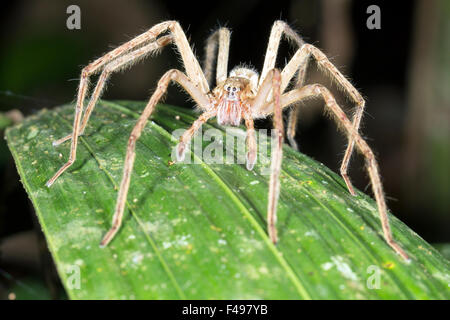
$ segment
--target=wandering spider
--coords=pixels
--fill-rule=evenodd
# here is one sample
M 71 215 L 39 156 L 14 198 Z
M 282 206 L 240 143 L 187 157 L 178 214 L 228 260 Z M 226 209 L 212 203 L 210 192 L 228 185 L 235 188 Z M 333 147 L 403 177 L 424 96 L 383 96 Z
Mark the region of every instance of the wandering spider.
M 46 184 L 49 188 L 61 174 L 75 162 L 78 138 L 84 131 L 90 116 L 111 73 L 122 70 L 139 60 L 169 44 L 174 43 L 183 61 L 185 72 L 174 69 L 168 71 L 163 75 L 131 133 L 127 147 L 123 173 L 111 227 L 101 242 L 101 246 L 106 246 L 118 231 L 121 223 L 135 157 L 135 145 L 156 105 L 166 91 L 170 82 L 175 81 L 191 96 L 203 113 L 181 137 L 176 150 L 177 160 L 182 161 L 193 134 L 209 119 L 216 116 L 219 124 L 237 126 L 244 120 L 247 128 L 247 148 L 246 165 L 248 170 L 252 170 L 256 160 L 257 151 L 254 124 L 254 119 L 265 118 L 273 114 L 273 120 L 275 136 L 268 196 L 267 225 L 269 236 L 273 243 L 277 243 L 276 218 L 277 204 L 280 187 L 279 177 L 282 159 L 282 146 L 284 135 L 282 111 L 289 106 L 294 106 L 289 116 L 287 134 L 292 146 L 296 148 L 294 140 L 299 101 L 319 96 L 323 98 L 327 110 L 332 115 L 338 126 L 348 138 L 348 144 L 340 171 L 350 193 L 356 195 L 347 174 L 348 164 L 355 145 L 365 159 L 368 172 L 377 204 L 385 239 L 392 249 L 405 259 L 409 257 L 394 240 L 391 233 L 384 196 L 377 163 L 373 152 L 358 132 L 365 102 L 360 94 L 319 49 L 303 41 L 300 36 L 283 21 L 276 21 L 272 27 L 261 76 L 254 70 L 244 67 L 234 68 L 227 77 L 230 31 L 226 28 L 220 28 L 207 39 L 205 65 L 203 70 L 194 54 L 182 29 L 177 21 L 165 21 L 154 26 L 150 29 L 92 62 L 82 70 L 75 110 L 73 129 L 72 134 L 53 142 L 54 147 L 71 138 L 71 147 L 69 159 Z M 329 74 L 357 106 L 352 123 L 348 118 L 327 88 L 319 84 L 303 85 L 308 63 L 310 57 L 314 58 L 320 68 Z M 296 44 L 299 48 L 281 72 L 275 66 L 279 44 L 283 35 L 289 40 Z M 83 105 L 87 93 L 89 77 L 102 71 L 82 119 Z M 216 86 L 211 92 L 210 87 L 216 53 L 217 55 L 216 78 Z M 285 91 L 291 82 L 295 82 L 291 90 Z

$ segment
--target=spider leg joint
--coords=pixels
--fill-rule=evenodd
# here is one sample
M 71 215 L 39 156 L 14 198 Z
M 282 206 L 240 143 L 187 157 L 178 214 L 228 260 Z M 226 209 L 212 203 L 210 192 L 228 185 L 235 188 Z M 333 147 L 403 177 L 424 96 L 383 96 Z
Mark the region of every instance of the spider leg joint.
M 183 142 L 181 142 L 177 145 L 176 150 L 176 154 L 177 160 L 178 162 L 182 162 L 184 160 L 185 156 L 186 148 L 186 144 Z

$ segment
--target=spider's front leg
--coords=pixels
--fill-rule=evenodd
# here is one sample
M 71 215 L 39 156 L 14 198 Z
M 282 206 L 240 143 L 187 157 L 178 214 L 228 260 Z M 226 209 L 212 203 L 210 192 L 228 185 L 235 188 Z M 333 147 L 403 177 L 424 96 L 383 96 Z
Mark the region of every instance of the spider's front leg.
M 256 162 L 257 156 L 257 146 L 254 125 L 254 121 L 252 117 L 251 110 L 245 108 L 244 113 L 244 117 L 246 128 L 247 137 L 246 139 L 247 149 L 246 162 L 246 166 L 247 170 L 252 170 Z
M 73 130 L 71 135 L 54 142 L 55 145 L 70 139 L 72 140 L 69 158 L 67 162 L 62 166 L 46 184 L 48 188 L 54 183 L 59 176 L 73 164 L 76 158 L 76 153 L 78 138 L 87 121 L 108 77 L 111 72 L 135 61 L 146 54 L 169 43 L 173 40 L 183 60 L 187 75 L 192 80 L 202 93 L 209 92 L 209 87 L 207 81 L 181 27 L 177 21 L 167 21 L 156 25 L 147 31 L 113 50 L 91 63 L 83 69 L 79 86 L 74 119 Z M 82 124 L 81 123 L 81 117 L 83 110 L 83 104 L 87 93 L 89 77 L 105 69 L 105 66 L 109 66 L 101 75 L 93 94 Z M 170 32 L 170 36 L 157 37 L 166 32 Z M 142 49 L 132 50 L 144 44 Z M 145 46 L 146 42 L 150 45 Z
M 356 147 L 365 158 L 367 170 L 371 181 L 373 191 L 377 205 L 385 240 L 392 249 L 406 260 L 410 259 L 405 251 L 399 246 L 393 238 L 389 222 L 387 211 L 387 207 L 384 195 L 377 162 L 373 152 L 366 142 L 355 128 L 353 123 L 348 119 L 346 115 L 337 103 L 328 89 L 323 86 L 318 84 L 304 86 L 303 88 L 295 89 L 286 93 L 281 96 L 281 107 L 284 108 L 296 102 L 319 96 L 323 98 L 325 102 L 325 106 L 332 115 L 339 128 L 342 129 L 349 139 L 355 142 Z M 276 102 L 270 102 L 262 109 L 269 110 L 259 116 L 266 116 L 273 112 L 276 115 L 278 108 Z
M 283 135 L 284 132 L 282 114 L 282 110 L 280 102 L 281 88 L 281 76 L 278 69 L 274 69 L 272 81 L 273 92 L 274 110 L 273 120 L 275 137 L 274 136 L 275 146 L 272 150 L 271 177 L 270 177 L 268 210 L 267 215 L 269 235 L 274 245 L 277 241 L 276 222 L 276 217 L 277 207 L 280 189 L 280 175 L 282 159 L 282 147 L 284 138 Z
M 133 168 L 135 157 L 135 149 L 136 143 L 140 136 L 150 116 L 154 110 L 155 106 L 167 90 L 168 85 L 172 81 L 177 82 L 194 100 L 202 109 L 208 109 L 210 104 L 208 96 L 201 91 L 185 74 L 178 70 L 173 69 L 165 73 L 158 83 L 157 89 L 154 92 L 132 131 L 128 142 L 122 178 L 117 199 L 111 228 L 104 237 L 100 245 L 105 246 L 111 241 L 119 229 L 121 225 L 129 187 L 130 183 L 131 173 Z
M 190 128 L 183 133 L 176 148 L 176 157 L 179 162 L 183 161 L 190 142 L 193 136 L 198 129 L 211 118 L 217 115 L 217 109 L 214 108 L 210 110 L 205 112 L 194 122 Z M 257 147 L 254 127 L 254 123 L 253 119 L 249 110 L 244 110 L 244 118 L 247 129 L 247 140 L 246 138 L 247 147 L 246 166 L 248 170 L 252 170 L 256 162 L 257 154 Z
M 178 145 L 176 147 L 176 153 L 177 161 L 181 162 L 184 160 L 187 149 L 192 138 L 196 131 L 206 122 L 217 114 L 217 109 L 210 109 L 202 114 L 192 125 L 188 130 L 186 130 L 180 138 Z
M 268 198 L 267 221 L 267 227 L 270 239 L 275 245 L 277 242 L 277 232 L 276 228 L 277 212 L 277 207 L 280 189 L 280 183 L 279 178 L 281 169 L 282 157 L 282 147 L 284 138 L 283 133 L 284 133 L 281 102 L 281 72 L 277 69 L 273 69 L 268 72 L 262 84 L 259 88 L 257 95 L 254 100 L 252 107 L 253 117 L 258 117 L 261 115 L 257 113 L 266 102 L 267 97 L 272 93 L 272 103 L 274 112 L 273 119 L 273 123 L 274 129 L 272 133 L 272 143 L 274 143 L 272 149 L 270 177 Z

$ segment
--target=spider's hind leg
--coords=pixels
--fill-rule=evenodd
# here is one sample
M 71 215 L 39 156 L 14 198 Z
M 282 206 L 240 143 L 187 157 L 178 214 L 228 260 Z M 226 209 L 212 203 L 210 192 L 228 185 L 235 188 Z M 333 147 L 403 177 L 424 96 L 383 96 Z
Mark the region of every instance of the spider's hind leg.
M 281 105 L 285 107 L 293 103 L 310 98 L 319 96 L 323 98 L 325 102 L 325 106 L 331 113 L 338 127 L 346 134 L 350 141 L 354 141 L 355 146 L 365 159 L 366 163 L 366 167 L 372 186 L 373 193 L 377 204 L 380 219 L 385 240 L 392 249 L 406 260 L 410 259 L 406 253 L 396 242 L 393 238 L 388 217 L 387 208 L 377 162 L 373 152 L 366 142 L 356 129 L 354 123 L 351 122 L 338 104 L 328 89 L 321 85 L 317 84 L 307 85 L 301 88 L 290 91 L 282 95 L 281 100 Z M 276 112 L 276 106 L 269 109 Z
M 286 134 L 288 140 L 292 148 L 298 151 L 299 150 L 298 145 L 295 139 L 295 137 L 297 130 L 298 119 L 300 111 L 300 106 L 298 106 L 299 102 L 297 104 L 293 105 L 289 113 Z M 308 59 L 301 64 L 297 72 L 297 76 L 295 88 L 300 88 L 304 85 L 306 76 L 306 72 L 308 67 Z
M 129 65 L 136 62 L 138 60 L 143 58 L 148 54 L 165 46 L 172 41 L 172 35 L 162 36 L 155 41 L 150 43 L 116 59 L 106 64 L 98 80 L 82 119 L 78 135 L 79 136 L 83 135 L 86 126 L 92 112 L 97 102 L 100 97 L 109 78 L 113 72 L 121 71 Z M 57 146 L 66 141 L 72 139 L 72 133 L 62 138 L 52 142 L 53 146 Z
M 224 27 L 221 27 L 208 37 L 207 42 L 205 49 L 205 53 L 204 72 L 206 78 L 210 86 L 212 86 L 213 70 L 215 58 L 217 54 L 216 77 L 216 85 L 223 81 L 227 78 L 228 58 L 229 54 L 230 38 L 230 30 Z
M 365 105 L 365 101 L 361 95 L 356 89 L 337 68 L 333 65 L 322 51 L 310 44 L 304 44 L 294 55 L 282 71 L 282 79 L 281 92 L 283 92 L 289 84 L 292 78 L 297 71 L 300 73 L 306 70 L 306 66 L 310 58 L 312 58 L 317 62 L 317 66 L 331 79 L 335 81 L 338 86 L 343 90 L 344 94 L 350 98 L 356 105 L 356 111 L 353 118 L 353 126 L 358 132 Z M 347 174 L 348 166 L 355 144 L 355 142 L 350 135 L 349 141 L 343 160 L 341 167 L 341 174 L 345 182 L 350 193 L 355 196 L 355 193 L 352 184 Z M 295 134 L 292 130 L 290 135 L 292 138 L 292 132 Z

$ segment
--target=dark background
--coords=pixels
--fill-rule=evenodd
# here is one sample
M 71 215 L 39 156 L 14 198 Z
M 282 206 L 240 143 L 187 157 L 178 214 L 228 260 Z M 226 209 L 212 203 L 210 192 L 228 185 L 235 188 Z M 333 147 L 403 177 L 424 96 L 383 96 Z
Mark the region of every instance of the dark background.
M 0 20 L 0 113 L 18 109 L 24 116 L 74 100 L 81 68 L 98 56 L 162 21 L 173 18 L 180 22 L 202 62 L 205 39 L 217 26 L 227 26 L 232 30 L 229 69 L 243 62 L 261 70 L 271 26 L 276 19 L 284 19 L 308 41 L 323 50 L 337 67 L 347 75 L 368 100 L 361 131 L 377 154 L 389 206 L 393 213 L 430 243 L 450 243 L 449 193 L 450 189 L 450 149 L 449 145 L 450 127 L 450 69 L 449 2 L 444 0 L 388 1 L 279 0 L 275 1 L 211 1 L 203 3 L 192 1 L 106 1 L 73 1 L 27 0 L 3 4 Z M 30 202 L 20 182 L 11 156 L 2 138 L 0 145 L 0 298 L 16 298 L 11 292 L 22 292 L 21 297 L 47 298 L 61 297 L 61 292 Z M 338 173 L 346 142 L 336 130 L 334 123 L 322 115 L 322 101 L 308 103 L 301 113 L 297 138 L 301 151 L 324 163 Z M 103 99 L 147 99 L 160 76 L 171 67 L 181 67 L 174 51 L 167 47 L 160 56 L 146 60 L 124 73 L 113 75 Z M 370 192 L 362 160 L 356 156 L 351 163 L 350 175 L 356 187 Z M 66 7 L 75 3 L 81 7 L 81 30 L 67 30 L 66 25 Z M 330 87 L 348 111 L 351 106 L 328 80 L 318 73 L 313 62 L 309 69 L 308 82 L 320 82 Z M 373 3 L 381 7 L 381 30 L 368 30 L 366 8 Z M 172 86 L 166 102 L 191 108 L 185 96 Z M 278 66 L 282 67 L 295 50 L 283 42 L 279 52 Z M 266 120 L 257 123 L 262 127 L 269 125 Z

